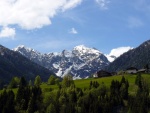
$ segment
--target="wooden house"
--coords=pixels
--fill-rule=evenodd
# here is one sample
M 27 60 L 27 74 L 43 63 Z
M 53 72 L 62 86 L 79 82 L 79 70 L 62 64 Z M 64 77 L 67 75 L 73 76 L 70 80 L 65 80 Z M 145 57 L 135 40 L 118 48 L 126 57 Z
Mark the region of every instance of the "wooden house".
M 138 71 L 138 69 L 134 67 L 129 67 L 131 68 L 127 68 L 126 71 L 127 73 L 132 74 L 136 74 Z
M 106 71 L 102 70 L 101 70 L 97 72 L 92 76 L 95 77 L 99 77 L 97 78 L 104 77 L 112 76 L 112 74 Z

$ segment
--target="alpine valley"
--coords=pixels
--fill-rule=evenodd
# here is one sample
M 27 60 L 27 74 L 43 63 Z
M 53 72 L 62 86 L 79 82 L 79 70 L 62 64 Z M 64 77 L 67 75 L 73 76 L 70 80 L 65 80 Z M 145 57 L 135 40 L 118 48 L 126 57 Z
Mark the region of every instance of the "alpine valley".
M 74 47 L 72 51 L 63 50 L 61 53 L 51 53 L 43 54 L 32 49 L 24 46 L 19 46 L 13 50 L 20 53 L 32 61 L 48 69 L 53 71 L 57 76 L 62 77 L 67 74 L 68 74 L 72 75 L 74 79 L 84 78 L 88 77 L 97 71 L 100 70 L 106 66 L 108 66 L 110 62 L 108 60 L 106 56 L 96 49 L 94 48 L 90 48 L 83 46 L 85 45 L 82 45 Z

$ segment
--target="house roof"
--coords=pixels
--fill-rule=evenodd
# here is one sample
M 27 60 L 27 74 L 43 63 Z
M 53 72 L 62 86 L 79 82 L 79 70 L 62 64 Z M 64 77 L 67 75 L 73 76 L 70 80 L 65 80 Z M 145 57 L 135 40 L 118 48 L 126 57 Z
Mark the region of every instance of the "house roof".
M 138 70 L 138 69 L 134 67 L 130 67 L 125 70 Z

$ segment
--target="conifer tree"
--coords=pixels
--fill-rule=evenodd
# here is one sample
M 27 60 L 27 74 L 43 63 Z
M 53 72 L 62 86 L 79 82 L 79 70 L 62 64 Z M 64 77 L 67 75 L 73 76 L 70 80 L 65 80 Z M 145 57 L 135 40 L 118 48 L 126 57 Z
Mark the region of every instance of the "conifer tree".
M 35 86 L 40 86 L 41 82 L 41 79 L 39 75 L 37 76 L 36 77 L 34 83 Z
M 56 109 L 54 105 L 52 103 L 47 107 L 46 112 L 47 113 L 56 113 Z
M 50 85 L 54 85 L 55 83 L 55 79 L 54 75 L 51 75 L 48 80 L 48 84 Z
M 34 113 L 35 109 L 34 111 L 34 105 L 35 101 L 33 95 L 32 95 L 29 102 L 27 110 L 27 113 Z
M 73 83 L 74 85 L 74 83 L 73 79 L 71 75 L 65 75 L 62 82 L 62 86 L 65 88 L 70 87 Z

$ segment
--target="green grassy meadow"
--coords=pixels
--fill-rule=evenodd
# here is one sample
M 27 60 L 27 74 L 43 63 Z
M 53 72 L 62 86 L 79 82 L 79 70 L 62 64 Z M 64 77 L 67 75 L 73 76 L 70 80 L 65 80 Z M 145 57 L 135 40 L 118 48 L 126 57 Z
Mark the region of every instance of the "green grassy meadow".
M 75 86 L 78 88 L 85 89 L 89 88 L 90 82 L 91 81 L 97 81 L 99 84 L 104 83 L 105 85 L 105 86 L 109 88 L 112 80 L 116 80 L 121 81 L 122 76 L 123 76 L 128 80 L 129 84 L 129 94 L 131 94 L 131 95 L 135 93 L 137 89 L 137 85 L 136 87 L 135 82 L 136 75 L 132 75 L 127 74 L 123 75 L 118 75 L 109 77 L 97 78 L 90 78 L 86 79 L 74 80 Z M 42 83 L 41 86 L 42 90 L 44 94 L 47 94 L 53 90 L 58 90 L 58 86 L 56 85 L 49 85 L 46 83 Z M 150 87 L 150 74 L 142 74 L 142 76 L 148 83 Z M 17 88 L 13 89 L 12 89 L 16 95 L 17 89 Z M 0 94 L 2 91 L 4 90 L 0 90 Z
M 122 76 L 123 76 L 128 80 L 129 84 L 129 94 L 131 94 L 131 95 L 135 93 L 137 89 L 137 85 L 136 87 L 135 82 L 136 75 L 130 75 L 132 74 L 128 75 L 130 74 L 126 74 L 124 75 L 118 75 L 109 77 L 97 78 L 90 78 L 86 79 L 74 80 L 75 86 L 78 88 L 84 89 L 89 88 L 90 82 L 91 81 L 97 81 L 99 84 L 104 83 L 106 86 L 107 87 L 109 88 L 112 80 L 116 80 L 121 81 Z M 44 82 L 41 86 L 42 90 L 46 93 L 47 92 L 49 92 L 49 90 L 57 90 L 58 88 L 58 86 L 56 85 L 48 85 L 45 83 Z M 148 83 L 150 86 L 150 74 L 142 74 L 142 76 Z

